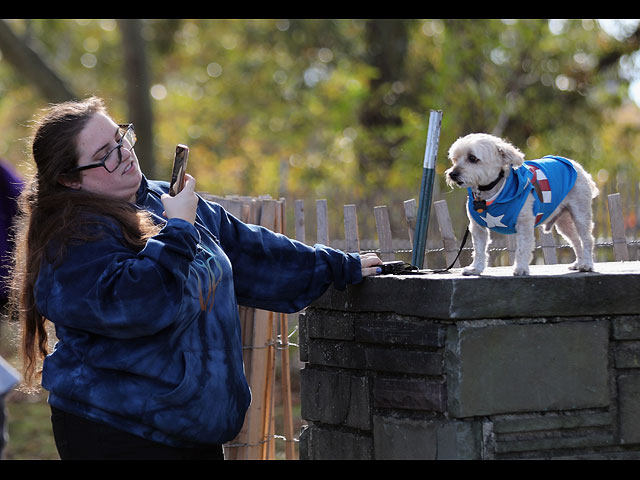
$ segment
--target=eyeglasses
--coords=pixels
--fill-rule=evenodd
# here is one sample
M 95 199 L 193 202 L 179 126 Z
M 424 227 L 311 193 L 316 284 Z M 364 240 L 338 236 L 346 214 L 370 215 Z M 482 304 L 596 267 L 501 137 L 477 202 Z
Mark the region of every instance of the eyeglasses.
M 123 146 L 129 151 L 131 151 L 135 144 L 137 139 L 133 124 L 118 125 L 120 135 L 120 139 L 114 147 L 108 151 L 104 157 L 99 162 L 73 168 L 64 172 L 65 173 L 73 173 L 94 168 L 103 167 L 110 173 L 114 172 L 122 162 L 122 154 L 121 150 Z M 115 150 L 117 150 L 117 155 L 111 155 Z M 125 141 L 128 146 L 128 149 L 125 145 Z

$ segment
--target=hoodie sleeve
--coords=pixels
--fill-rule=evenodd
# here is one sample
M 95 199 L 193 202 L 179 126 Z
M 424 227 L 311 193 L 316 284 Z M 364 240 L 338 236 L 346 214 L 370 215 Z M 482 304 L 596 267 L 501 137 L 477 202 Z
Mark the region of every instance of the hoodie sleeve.
M 323 294 L 332 283 L 336 289 L 344 290 L 348 284 L 355 284 L 362 280 L 361 264 L 359 254 L 345 253 L 319 244 L 312 247 L 269 230 L 261 226 L 245 224 L 219 206 L 220 215 L 219 226 L 220 244 L 232 263 L 236 295 L 240 305 L 287 313 L 299 311 Z
M 35 288 L 36 303 L 41 313 L 58 325 L 118 338 L 130 338 L 156 333 L 175 321 L 181 304 L 185 284 L 189 276 L 189 266 L 195 257 L 199 234 L 192 224 L 180 219 L 170 219 L 158 235 L 151 238 L 140 252 L 136 253 L 121 243 L 117 227 L 103 227 L 104 235 L 97 241 L 69 246 L 65 257 L 59 266 L 43 262 Z

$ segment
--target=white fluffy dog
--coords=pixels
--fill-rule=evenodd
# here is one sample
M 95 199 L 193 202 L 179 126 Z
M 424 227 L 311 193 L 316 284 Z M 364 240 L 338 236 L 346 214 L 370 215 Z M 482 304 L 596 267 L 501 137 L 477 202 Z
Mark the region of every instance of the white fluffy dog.
M 488 134 L 474 133 L 458 139 L 450 148 L 448 155 L 453 165 L 444 173 L 449 186 L 467 188 L 469 193 L 467 208 L 474 249 L 472 264 L 463 270 L 464 275 L 480 275 L 486 267 L 489 229 L 505 234 L 516 233 L 516 247 L 514 267 L 514 275 L 528 275 L 535 243 L 534 228 L 542 224 L 548 232 L 555 223 L 557 231 L 571 244 L 577 260 L 569 268 L 581 271 L 593 271 L 592 200 L 599 192 L 590 175 L 576 161 L 554 156 L 525 162 L 524 155 L 519 149 L 502 139 Z

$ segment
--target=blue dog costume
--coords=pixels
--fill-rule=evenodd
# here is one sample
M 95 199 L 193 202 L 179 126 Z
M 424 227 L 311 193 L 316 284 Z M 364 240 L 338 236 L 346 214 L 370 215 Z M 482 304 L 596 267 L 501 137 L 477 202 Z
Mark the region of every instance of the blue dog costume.
M 474 210 L 474 200 L 471 188 L 468 189 L 468 207 L 473 220 L 480 225 L 502 234 L 513 234 L 517 232 L 515 227 L 518 215 L 521 210 L 528 195 L 534 190 L 533 212 L 535 216 L 535 226 L 539 225 L 546 220 L 562 201 L 575 183 L 577 171 L 570 161 L 562 157 L 549 155 L 541 159 L 524 162 L 523 166 L 512 170 L 498 196 L 492 201 L 486 203 L 486 208 L 480 211 Z

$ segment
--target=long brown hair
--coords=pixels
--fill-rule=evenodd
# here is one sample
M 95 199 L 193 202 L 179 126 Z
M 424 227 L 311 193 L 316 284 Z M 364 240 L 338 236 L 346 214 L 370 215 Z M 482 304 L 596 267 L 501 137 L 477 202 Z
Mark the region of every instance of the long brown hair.
M 18 213 L 15 224 L 15 245 L 9 302 L 10 315 L 19 318 L 22 328 L 22 368 L 27 389 L 33 385 L 37 366 L 49 352 L 46 325 L 47 319 L 37 310 L 34 288 L 43 257 L 50 262 L 62 262 L 67 246 L 73 242 L 88 242 L 96 239 L 96 229 L 91 227 L 100 218 L 112 218 L 121 226 L 126 245 L 136 251 L 144 247 L 148 238 L 159 230 L 148 214 L 126 201 L 69 188 L 58 182 L 62 178 L 71 181 L 80 181 L 80 173 L 66 174 L 62 172 L 78 165 L 77 138 L 89 119 L 96 113 L 107 113 L 104 103 L 100 98 L 92 97 L 82 101 L 67 102 L 50 106 L 36 123 L 32 146 L 32 154 L 36 167 L 36 172 L 27 182 L 18 200 Z

